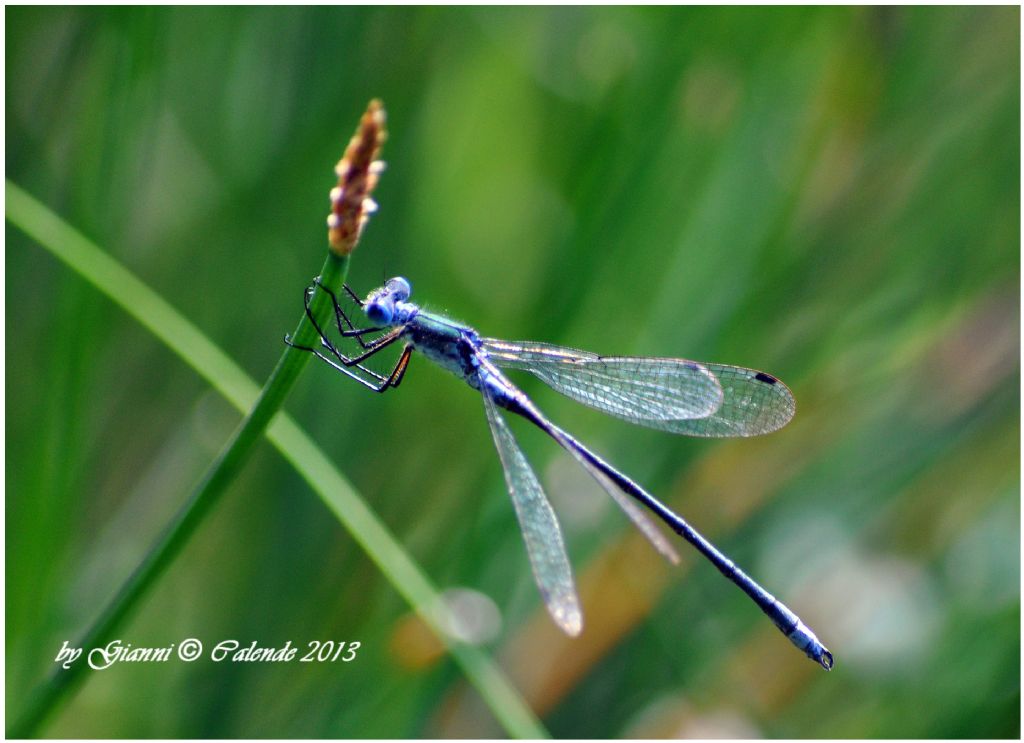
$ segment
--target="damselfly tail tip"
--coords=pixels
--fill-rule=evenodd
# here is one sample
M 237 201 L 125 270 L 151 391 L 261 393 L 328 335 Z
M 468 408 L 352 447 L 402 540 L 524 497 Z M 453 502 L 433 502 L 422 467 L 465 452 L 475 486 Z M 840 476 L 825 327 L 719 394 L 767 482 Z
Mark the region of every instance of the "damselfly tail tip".
M 834 662 L 832 654 L 818 639 L 812 630 L 787 609 L 784 609 L 795 622 L 795 625 L 783 630 L 794 645 L 804 652 L 806 656 L 818 663 L 827 671 L 832 669 Z
M 832 653 L 822 646 L 820 656 L 816 659 L 825 670 L 829 671 L 833 668 L 834 662 Z
M 819 642 L 815 642 L 805 648 L 804 651 L 807 656 L 816 662 L 827 671 L 833 670 L 834 662 L 833 656 L 829 650 Z

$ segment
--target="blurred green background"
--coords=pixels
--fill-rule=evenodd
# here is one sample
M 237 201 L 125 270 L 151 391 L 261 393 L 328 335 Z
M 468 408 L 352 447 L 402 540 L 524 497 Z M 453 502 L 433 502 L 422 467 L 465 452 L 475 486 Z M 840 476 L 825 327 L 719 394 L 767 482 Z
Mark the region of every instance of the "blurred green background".
M 689 550 L 680 569 L 662 564 L 600 490 L 541 434 L 512 423 L 559 512 L 584 603 L 585 633 L 575 642 L 560 636 L 542 611 L 478 396 L 419 357 L 399 391 L 377 397 L 320 365 L 310 366 L 286 405 L 442 589 L 462 589 L 482 611 L 485 642 L 555 737 L 1020 737 L 1020 67 L 1019 9 L 109 9 L 13 8 L 6 10 L 6 173 L 138 274 L 260 380 L 266 379 L 301 311 L 302 290 L 322 263 L 332 170 L 370 97 L 383 98 L 391 126 L 376 214 L 353 260 L 349 281 L 363 293 L 396 272 L 410 277 L 418 301 L 467 321 L 487 335 L 550 341 L 610 353 L 676 355 L 763 368 L 785 380 L 799 401 L 794 423 L 764 439 L 712 443 L 630 428 L 519 378 L 545 411 L 682 513 L 813 626 L 838 659 L 828 675 L 793 649 L 746 598 Z M 138 647 L 233 638 L 268 646 L 332 639 L 363 642 L 350 665 L 145 664 L 95 672 L 43 732 L 72 737 L 345 737 L 502 736 L 493 718 L 396 593 L 288 465 L 265 444 L 120 636 Z M 6 232 L 6 713 L 13 718 L 64 642 L 80 635 L 139 561 L 238 421 L 238 416 L 169 350 L 53 257 L 9 225 Z

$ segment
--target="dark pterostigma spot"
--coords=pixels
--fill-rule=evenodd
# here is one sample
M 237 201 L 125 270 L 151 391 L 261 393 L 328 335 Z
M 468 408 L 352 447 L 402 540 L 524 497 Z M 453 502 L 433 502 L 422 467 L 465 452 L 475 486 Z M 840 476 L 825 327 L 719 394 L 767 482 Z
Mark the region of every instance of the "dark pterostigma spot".
M 756 380 L 772 385 L 776 384 L 778 380 L 771 376 L 762 372 L 758 372 L 755 377 Z

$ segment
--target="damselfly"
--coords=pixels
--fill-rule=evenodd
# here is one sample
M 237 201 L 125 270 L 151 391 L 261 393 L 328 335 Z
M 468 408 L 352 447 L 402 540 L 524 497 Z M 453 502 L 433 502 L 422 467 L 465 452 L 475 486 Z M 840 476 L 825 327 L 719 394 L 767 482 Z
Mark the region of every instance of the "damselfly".
M 503 369 L 527 370 L 559 392 L 579 402 L 632 423 L 674 433 L 704 437 L 740 437 L 772 432 L 789 422 L 796 408 L 789 389 L 772 375 L 740 367 L 667 358 L 605 356 L 538 342 L 512 342 L 482 337 L 473 329 L 410 303 L 411 285 L 398 276 L 371 292 L 363 301 L 347 285 L 344 290 L 369 318 L 369 327 L 356 327 L 334 293 L 316 281 L 305 292 L 306 313 L 321 337 L 320 349 L 296 345 L 378 393 L 400 386 L 414 349 L 465 381 L 482 395 L 486 413 L 524 539 L 535 580 L 551 617 L 570 637 L 580 634 L 583 618 L 558 522 L 537 478 L 499 411 L 515 413 L 537 426 L 568 452 L 608 493 L 659 552 L 675 563 L 679 559 L 673 547 L 635 502 L 639 502 L 692 545 L 756 603 L 794 645 L 828 670 L 834 658 L 798 616 L 753 580 L 687 522 L 550 420 L 504 375 Z M 318 287 L 331 297 L 340 336 L 357 340 L 362 351 L 346 357 L 323 332 L 309 306 Z M 361 363 L 398 340 L 405 344 L 392 373 L 380 374 Z

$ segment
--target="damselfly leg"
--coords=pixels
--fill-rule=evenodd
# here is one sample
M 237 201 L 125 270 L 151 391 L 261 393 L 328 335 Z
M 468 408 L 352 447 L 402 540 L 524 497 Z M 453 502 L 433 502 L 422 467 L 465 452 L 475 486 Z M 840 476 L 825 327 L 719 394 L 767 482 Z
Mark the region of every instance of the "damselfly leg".
M 408 365 L 412 348 L 406 347 L 392 371 L 386 376 L 364 366 L 360 363 L 395 342 L 401 335 L 400 329 L 394 329 L 369 342 L 363 341 L 362 336 L 373 332 L 382 332 L 380 327 L 356 328 L 341 308 L 334 293 L 317 280 L 304 291 L 304 302 L 306 315 L 319 335 L 322 347 L 328 351 L 334 358 L 328 357 L 315 348 L 304 346 L 294 343 L 289 335 L 285 335 L 285 343 L 294 348 L 311 353 L 332 367 L 377 392 L 383 392 L 400 384 Z M 311 310 L 311 298 L 317 287 L 324 291 L 331 297 L 335 310 L 339 333 L 344 337 L 355 337 L 360 343 L 364 352 L 351 358 L 340 352 L 323 331 Z M 369 381 L 352 370 L 357 369 L 373 378 L 376 382 Z M 344 327 L 343 322 L 349 326 Z
M 369 349 L 371 344 L 364 341 L 363 336 L 374 332 L 381 332 L 385 329 L 377 327 L 357 328 L 348 315 L 342 308 L 337 296 L 334 291 L 322 284 L 319 277 L 315 277 L 312 287 L 307 288 L 307 296 L 306 305 L 308 311 L 309 301 L 309 291 L 318 287 L 326 293 L 331 299 L 335 315 L 336 324 L 341 337 L 354 337 L 364 349 Z M 343 288 L 359 309 L 363 308 L 363 301 L 352 290 L 348 285 L 344 283 Z

